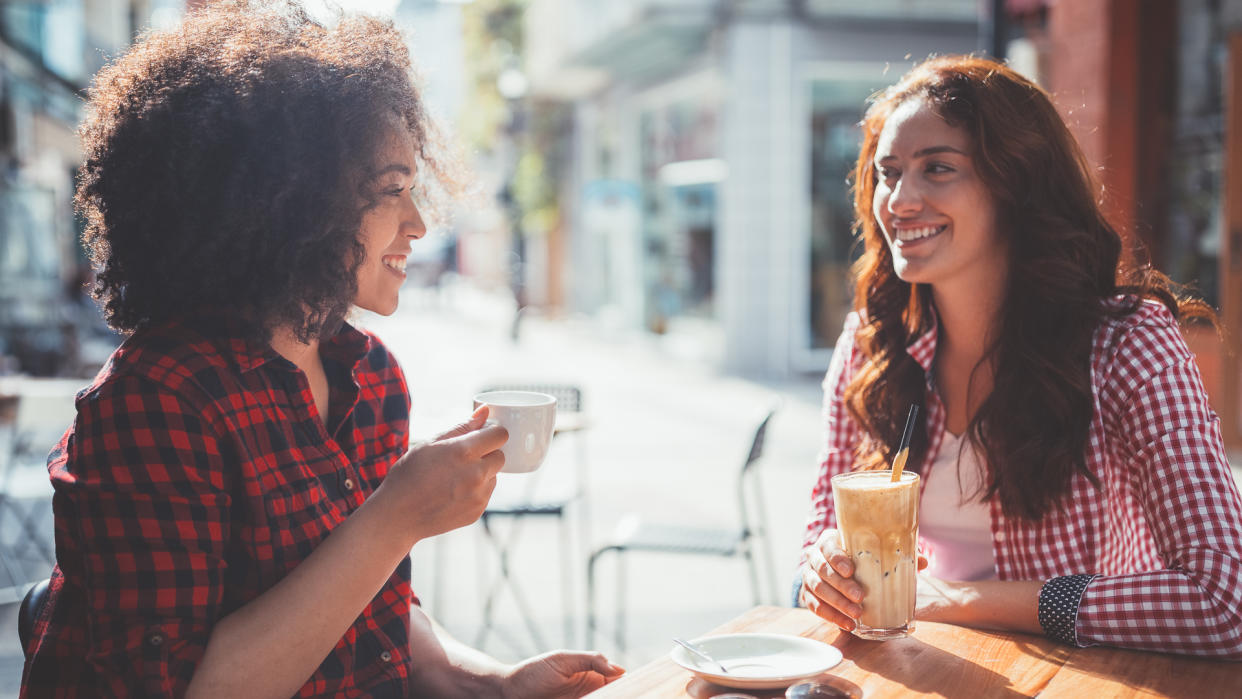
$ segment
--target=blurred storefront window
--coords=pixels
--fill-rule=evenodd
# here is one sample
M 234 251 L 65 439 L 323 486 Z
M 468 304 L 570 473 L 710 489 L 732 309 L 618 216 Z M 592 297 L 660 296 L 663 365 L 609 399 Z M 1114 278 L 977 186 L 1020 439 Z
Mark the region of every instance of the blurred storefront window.
M 717 137 L 718 105 L 709 100 L 679 102 L 645 111 L 640 118 L 643 224 L 646 317 L 648 330 L 663 333 L 670 319 L 678 316 L 713 317 L 715 240 L 716 185 L 727 175 L 724 163 L 717 156 Z
M 8 234 L 0 239 L 0 274 L 6 280 L 26 279 L 55 280 L 59 277 L 60 263 L 55 234 L 55 205 L 54 194 L 51 190 L 26 186 L 0 190 L 0 223 Z
M 1167 231 L 1165 270 L 1179 282 L 1192 284 L 1214 307 L 1220 304 L 1219 260 L 1221 221 L 1221 193 L 1225 154 L 1224 79 L 1227 57 L 1226 32 L 1218 11 L 1211 3 L 1186 0 L 1179 4 L 1176 91 L 1169 157 L 1170 180 Z
M 852 298 L 849 267 L 858 254 L 851 229 L 853 219 L 852 196 L 849 181 L 861 140 L 859 125 L 867 98 L 876 88 L 876 81 L 842 78 L 817 78 L 810 81 L 810 276 L 808 316 L 810 349 L 831 349 L 840 332 Z
M 65 334 L 61 318 L 62 291 L 61 286 L 61 261 L 56 232 L 57 199 L 53 190 L 30 186 L 13 186 L 0 190 L 0 285 L 0 356 L 14 357 L 22 371 L 37 374 L 54 374 L 61 368 L 67 351 Z
M 82 0 L 44 0 L 39 2 L 29 1 L 6 2 L 0 5 L 7 38 L 17 46 L 37 56 L 46 67 L 65 80 L 77 83 L 87 79 L 83 45 L 85 32 Z

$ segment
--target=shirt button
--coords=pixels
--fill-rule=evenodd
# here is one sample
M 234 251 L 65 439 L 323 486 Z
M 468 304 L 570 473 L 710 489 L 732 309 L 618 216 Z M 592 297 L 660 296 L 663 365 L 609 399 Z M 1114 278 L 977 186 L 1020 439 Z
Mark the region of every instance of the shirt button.
M 381 661 L 386 663 L 391 662 L 392 657 L 389 651 L 383 651 L 380 656 Z
M 998 542 L 1004 542 L 1006 537 L 1005 532 L 997 532 L 995 535 L 995 540 Z
M 354 481 L 350 478 L 346 478 L 343 483 L 343 487 L 348 491 L 352 491 L 354 489 L 355 485 Z
M 164 635 L 160 633 L 152 633 L 147 639 L 148 644 L 154 647 L 159 647 L 164 643 L 165 639 Z

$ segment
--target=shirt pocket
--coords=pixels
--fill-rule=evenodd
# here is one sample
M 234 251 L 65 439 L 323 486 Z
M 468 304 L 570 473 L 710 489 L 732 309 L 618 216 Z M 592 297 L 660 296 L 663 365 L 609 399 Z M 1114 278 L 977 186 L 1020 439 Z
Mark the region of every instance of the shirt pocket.
M 264 489 L 263 503 L 271 533 L 273 559 L 282 564 L 285 570 L 290 569 L 306 558 L 342 519 L 328 496 L 320 479 L 303 464 L 291 464 L 281 471 L 287 477 Z

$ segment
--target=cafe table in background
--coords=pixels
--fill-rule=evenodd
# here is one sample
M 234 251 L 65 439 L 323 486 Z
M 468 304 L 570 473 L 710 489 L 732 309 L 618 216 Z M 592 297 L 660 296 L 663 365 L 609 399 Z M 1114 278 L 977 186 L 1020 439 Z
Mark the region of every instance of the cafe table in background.
M 864 641 L 840 630 L 803 609 L 759 606 L 707 634 L 766 633 L 810 637 L 839 648 L 845 659 L 819 678 L 854 698 L 876 699 L 917 696 L 966 697 L 1089 697 L 1093 699 L 1133 697 L 1182 697 L 1201 699 L 1216 697 L 1242 697 L 1242 663 L 1097 647 L 1078 649 L 1058 644 L 1036 635 L 987 631 L 920 621 L 911 637 L 886 642 Z M 732 690 L 704 682 L 666 657 L 632 670 L 618 680 L 589 695 L 590 699 L 633 698 L 655 699 L 689 697 L 703 699 L 737 691 L 760 698 L 785 697 L 785 690 Z

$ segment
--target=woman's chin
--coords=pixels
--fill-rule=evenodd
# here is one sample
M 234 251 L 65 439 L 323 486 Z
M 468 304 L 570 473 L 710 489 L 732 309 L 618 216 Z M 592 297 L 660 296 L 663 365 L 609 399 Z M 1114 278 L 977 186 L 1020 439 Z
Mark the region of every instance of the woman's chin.
M 385 317 L 393 315 L 398 308 L 399 303 L 397 297 L 388 301 L 381 303 L 355 303 L 355 307 L 360 310 L 366 311 Z

